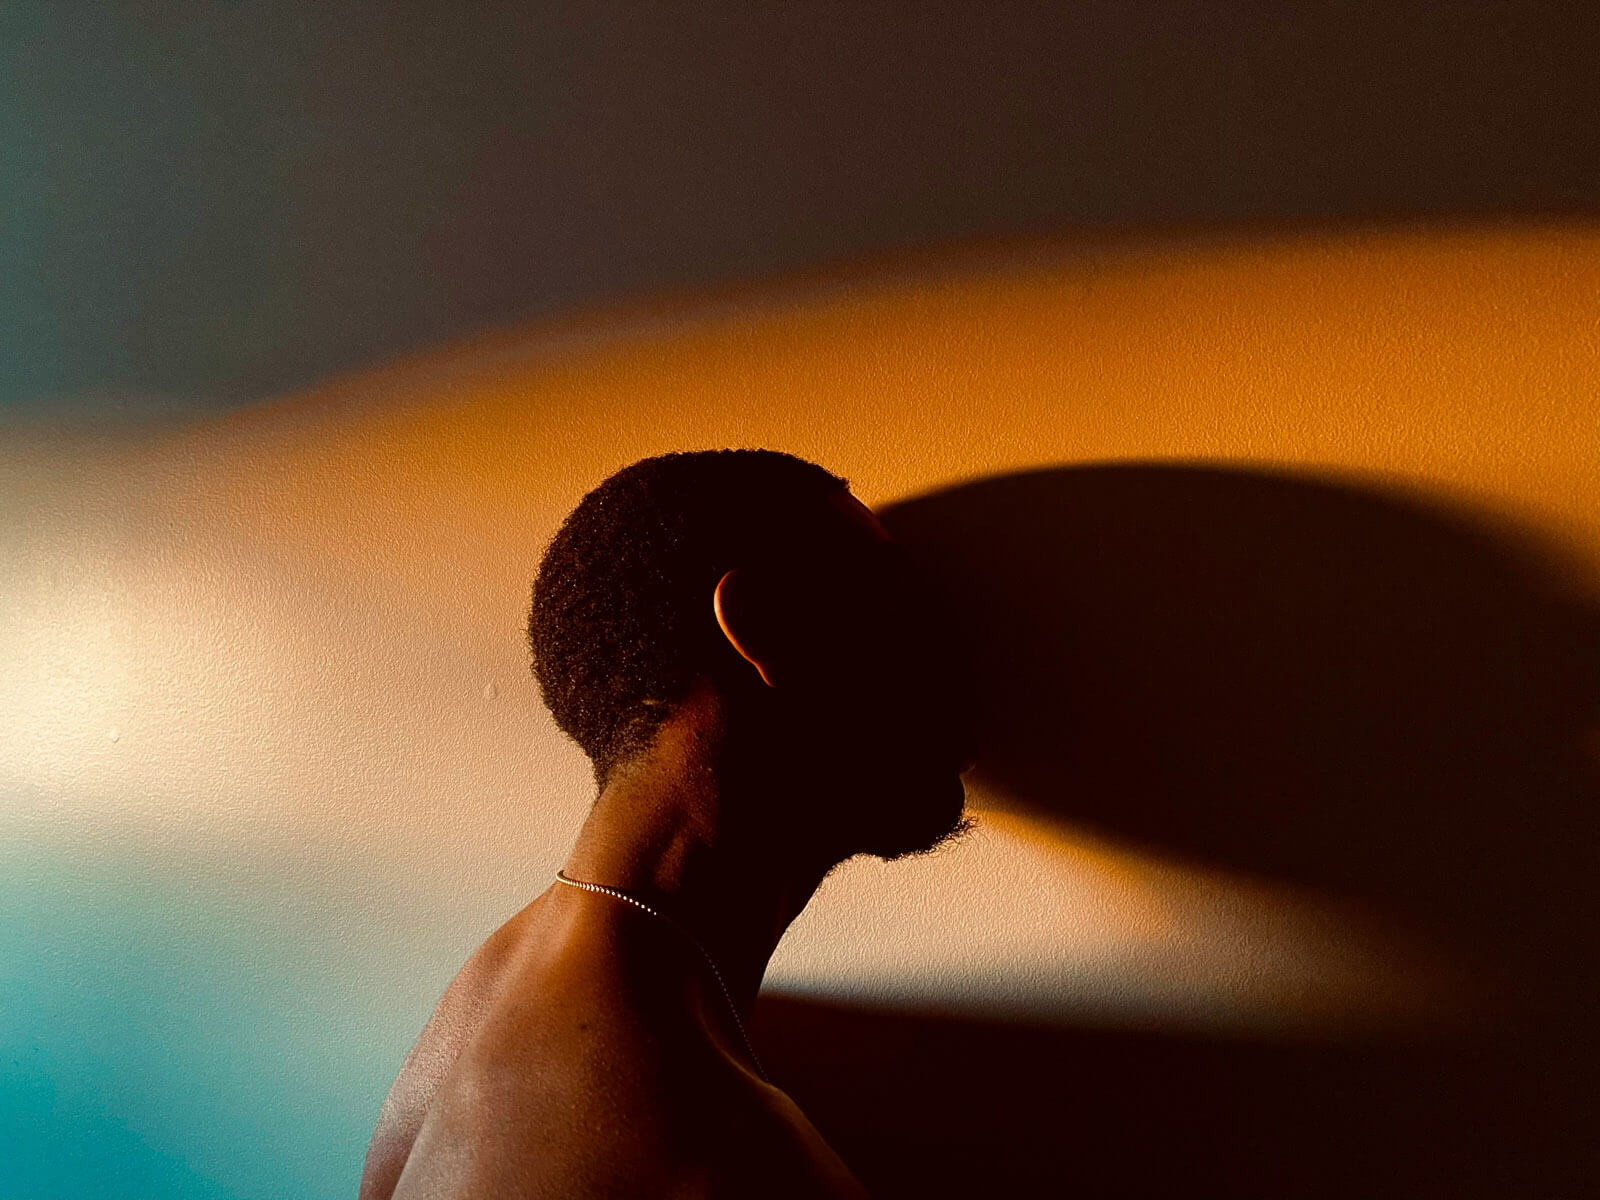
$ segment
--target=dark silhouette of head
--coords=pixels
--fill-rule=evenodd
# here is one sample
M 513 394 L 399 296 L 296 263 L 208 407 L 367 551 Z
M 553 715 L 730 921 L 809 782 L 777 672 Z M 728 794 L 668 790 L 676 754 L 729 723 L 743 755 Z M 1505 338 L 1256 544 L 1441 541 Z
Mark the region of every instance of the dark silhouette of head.
M 941 599 L 869 510 L 849 493 L 847 480 L 792 455 L 766 450 L 711 450 L 657 455 L 618 470 L 586 495 L 549 542 L 535 579 L 527 633 L 540 692 L 556 722 L 589 756 L 599 792 L 648 753 L 664 725 L 675 719 L 691 696 L 711 691 L 720 699 L 717 766 L 745 792 L 763 795 L 772 820 L 793 822 L 795 836 L 818 835 L 839 858 L 865 851 L 888 859 L 929 849 L 965 828 L 960 774 L 973 757 L 970 675 Z

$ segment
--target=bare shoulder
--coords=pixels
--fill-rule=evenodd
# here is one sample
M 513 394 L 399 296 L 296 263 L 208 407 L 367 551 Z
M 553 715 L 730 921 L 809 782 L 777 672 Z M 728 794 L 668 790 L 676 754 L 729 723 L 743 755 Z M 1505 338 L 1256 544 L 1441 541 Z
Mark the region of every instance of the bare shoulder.
M 465 962 L 445 991 L 436 1008 L 405 1059 L 383 1103 L 365 1161 L 358 1200 L 390 1200 L 435 1094 L 483 1017 L 502 978 L 520 930 L 539 901 L 535 900 L 497 929 Z
M 866 1200 L 868 1193 L 849 1168 L 790 1097 L 775 1085 L 751 1083 L 719 1123 L 715 1145 L 708 1148 L 707 1160 L 715 1164 L 706 1188 L 691 1194 L 715 1199 L 760 1196 L 780 1200 Z
M 652 985 L 641 991 L 594 953 L 552 957 L 542 951 L 540 900 L 536 900 L 489 938 L 462 967 L 408 1056 L 382 1108 L 363 1174 L 359 1200 L 391 1200 L 396 1195 L 493 1196 L 659 1195 L 698 1200 L 759 1196 L 777 1200 L 862 1199 L 867 1193 L 787 1093 L 754 1077 L 689 1009 Z
M 544 1045 L 537 1048 L 538 1069 L 507 1045 L 490 1036 L 467 1047 L 438 1091 L 394 1194 L 409 1197 L 508 1197 L 649 1196 L 686 1200 L 863 1200 L 868 1194 L 793 1101 L 778 1088 L 762 1083 L 706 1040 L 681 1041 L 676 1052 L 640 1061 L 636 1072 L 604 1059 L 604 1052 L 576 1057 Z

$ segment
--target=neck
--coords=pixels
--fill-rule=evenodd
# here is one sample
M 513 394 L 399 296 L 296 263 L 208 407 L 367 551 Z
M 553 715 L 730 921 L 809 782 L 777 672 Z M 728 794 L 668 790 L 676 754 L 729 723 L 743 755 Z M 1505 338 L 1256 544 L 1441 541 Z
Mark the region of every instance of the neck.
M 651 750 L 602 791 L 561 870 L 569 878 L 625 891 L 680 924 L 713 958 L 743 1019 L 749 1020 L 769 959 L 790 922 L 800 913 L 836 860 L 796 844 L 796 839 L 749 814 L 768 815 L 777 805 L 776 787 L 758 796 L 719 768 L 716 740 L 707 730 L 724 729 L 715 695 L 696 694 L 660 732 Z M 594 896 L 595 903 L 620 904 L 615 898 Z

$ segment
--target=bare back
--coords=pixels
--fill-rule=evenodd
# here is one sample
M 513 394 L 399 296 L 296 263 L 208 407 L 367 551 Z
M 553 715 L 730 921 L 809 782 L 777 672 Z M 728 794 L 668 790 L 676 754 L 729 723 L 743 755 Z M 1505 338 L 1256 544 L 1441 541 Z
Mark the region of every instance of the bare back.
M 866 1193 L 791 1099 L 748 1072 L 727 1043 L 711 1004 L 724 1002 L 684 967 L 684 948 L 648 917 L 592 905 L 554 904 L 546 892 L 498 929 L 463 966 L 412 1049 L 382 1107 L 362 1178 L 360 1200 L 444 1200 L 458 1196 L 533 1197 L 669 1196 L 864 1197 Z

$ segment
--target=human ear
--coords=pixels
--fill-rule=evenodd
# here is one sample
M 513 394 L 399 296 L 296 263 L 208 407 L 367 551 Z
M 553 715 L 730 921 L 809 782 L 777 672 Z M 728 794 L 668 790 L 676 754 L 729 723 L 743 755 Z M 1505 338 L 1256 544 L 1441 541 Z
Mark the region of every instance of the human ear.
M 771 648 L 760 634 L 760 606 L 749 571 L 735 568 L 726 572 L 719 580 L 713 595 L 713 608 L 721 631 L 736 651 L 754 666 L 765 684 L 770 687 L 775 686 L 771 671 Z

